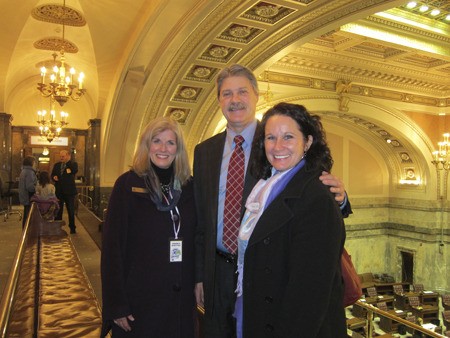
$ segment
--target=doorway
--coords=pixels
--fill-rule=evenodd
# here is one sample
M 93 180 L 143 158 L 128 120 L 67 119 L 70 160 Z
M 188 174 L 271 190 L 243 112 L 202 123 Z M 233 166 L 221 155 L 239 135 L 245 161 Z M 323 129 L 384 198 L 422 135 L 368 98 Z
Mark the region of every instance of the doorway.
M 413 284 L 414 258 L 414 254 L 412 252 L 402 251 L 401 252 L 401 258 L 402 282 L 406 282 L 410 284 Z

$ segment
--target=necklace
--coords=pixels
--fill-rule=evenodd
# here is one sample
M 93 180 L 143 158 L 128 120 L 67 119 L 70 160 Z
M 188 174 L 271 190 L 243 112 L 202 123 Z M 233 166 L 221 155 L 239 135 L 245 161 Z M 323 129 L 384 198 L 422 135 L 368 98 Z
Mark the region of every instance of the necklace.
M 164 184 L 160 183 L 161 189 L 163 193 L 167 195 L 168 193 L 169 195 L 170 187 L 171 187 L 170 183 L 168 184 Z

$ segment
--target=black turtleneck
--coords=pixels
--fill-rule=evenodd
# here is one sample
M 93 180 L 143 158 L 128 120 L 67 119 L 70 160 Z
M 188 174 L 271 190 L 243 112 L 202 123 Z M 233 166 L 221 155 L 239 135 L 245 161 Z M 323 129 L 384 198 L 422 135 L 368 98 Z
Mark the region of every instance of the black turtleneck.
M 161 168 L 152 163 L 151 164 L 153 169 L 159 180 L 161 184 L 166 185 L 170 183 L 171 183 L 173 176 L 173 166 L 172 164 L 169 168 L 163 169 L 165 168 Z

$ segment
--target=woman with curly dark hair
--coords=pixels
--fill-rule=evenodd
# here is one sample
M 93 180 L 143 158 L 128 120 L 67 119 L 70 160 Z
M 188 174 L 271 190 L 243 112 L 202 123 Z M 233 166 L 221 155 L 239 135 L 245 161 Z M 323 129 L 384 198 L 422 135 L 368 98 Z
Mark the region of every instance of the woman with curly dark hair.
M 346 337 L 345 313 L 343 306 L 343 284 L 341 274 L 340 259 L 345 239 L 345 231 L 341 212 L 331 192 L 319 180 L 322 171 L 330 171 L 333 161 L 319 116 L 312 116 L 305 107 L 297 104 L 279 103 L 263 115 L 262 126 L 253 143 L 255 155 L 251 164 L 252 173 L 259 181 L 247 199 L 246 210 L 241 225 L 238 240 L 238 279 L 236 311 L 238 337 L 276 337 L 335 338 Z

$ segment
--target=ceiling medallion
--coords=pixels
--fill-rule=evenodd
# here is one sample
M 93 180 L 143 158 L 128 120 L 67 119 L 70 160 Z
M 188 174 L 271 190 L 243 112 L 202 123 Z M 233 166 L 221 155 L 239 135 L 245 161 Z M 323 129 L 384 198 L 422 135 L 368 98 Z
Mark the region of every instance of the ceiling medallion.
M 175 108 L 173 107 L 168 109 L 165 115 L 166 116 L 170 117 L 180 124 L 185 124 L 186 121 L 190 111 L 189 109 Z
M 81 13 L 75 9 L 68 7 L 64 5 L 63 6 L 56 4 L 46 4 L 34 8 L 31 13 L 32 17 L 40 21 L 48 22 L 58 24 L 63 24 L 71 26 L 75 26 L 80 27 L 86 25 L 86 21 Z
M 179 109 L 175 109 L 177 110 L 172 110 L 170 113 L 171 117 L 177 121 L 182 120 L 186 115 L 186 114 L 183 110 Z
M 227 47 L 219 46 L 215 46 L 208 50 L 210 55 L 216 58 L 226 58 L 229 53 L 229 49 Z
M 194 88 L 190 87 L 184 87 L 180 92 L 180 96 L 186 99 L 190 99 L 194 98 L 197 94 L 197 92 Z
M 255 9 L 255 13 L 260 16 L 266 18 L 272 18 L 279 14 L 279 7 L 274 5 L 265 4 L 265 5 L 256 6 Z
M 33 44 L 36 49 L 48 50 L 53 51 L 58 51 L 64 50 L 65 53 L 77 53 L 78 51 L 78 47 L 70 41 L 56 37 L 48 37 L 50 38 L 46 38 L 38 40 Z
M 406 153 L 401 153 L 400 156 L 402 161 L 405 162 L 409 162 L 411 160 L 409 155 Z
M 198 78 L 206 78 L 210 76 L 211 72 L 211 70 L 209 68 L 205 67 L 196 67 L 193 72 L 194 75 Z
M 251 33 L 251 29 L 250 28 L 246 26 L 241 26 L 238 25 L 231 27 L 229 31 L 230 35 L 236 38 L 244 38 L 248 37 Z

